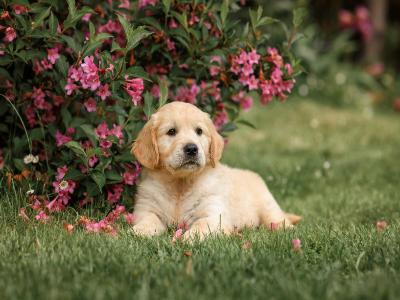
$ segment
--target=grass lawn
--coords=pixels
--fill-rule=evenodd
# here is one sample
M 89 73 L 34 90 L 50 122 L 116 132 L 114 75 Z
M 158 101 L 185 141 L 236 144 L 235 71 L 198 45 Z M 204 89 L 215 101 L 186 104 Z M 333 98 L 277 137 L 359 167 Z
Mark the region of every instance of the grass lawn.
M 315 102 L 292 98 L 288 102 L 254 110 L 245 116 L 256 124 L 258 129 L 243 128 L 234 134 L 225 152 L 224 161 L 231 165 L 251 169 L 261 174 L 280 204 L 288 211 L 302 215 L 305 219 L 295 230 L 272 232 L 261 230 L 244 231 L 242 236 L 212 238 L 201 244 L 187 245 L 171 243 L 171 234 L 152 239 L 139 239 L 130 235 L 128 226 L 124 225 L 117 238 L 78 231 L 70 235 L 63 229 L 61 218 L 75 220 L 78 216 L 72 210 L 47 225 L 26 224 L 17 217 L 19 200 L 13 195 L 3 195 L 0 203 L 0 299 L 247 299 L 400 299 L 400 128 L 399 115 L 380 113 L 372 114 L 353 109 L 340 109 L 319 105 Z M 291 251 L 291 241 L 294 237 L 302 240 L 302 253 Z M 375 221 L 385 219 L 389 225 L 384 231 L 376 231 Z

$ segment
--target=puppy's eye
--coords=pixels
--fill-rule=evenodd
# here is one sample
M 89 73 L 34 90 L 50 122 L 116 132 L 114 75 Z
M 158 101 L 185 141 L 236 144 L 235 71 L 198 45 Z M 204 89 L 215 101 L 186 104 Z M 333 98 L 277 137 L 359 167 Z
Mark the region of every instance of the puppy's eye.
M 176 129 L 174 128 L 172 128 L 168 130 L 167 135 L 171 136 L 175 136 L 176 134 Z
M 197 129 L 196 127 L 196 131 L 197 135 L 200 135 L 198 136 L 202 135 L 203 131 L 202 129 L 198 127 Z

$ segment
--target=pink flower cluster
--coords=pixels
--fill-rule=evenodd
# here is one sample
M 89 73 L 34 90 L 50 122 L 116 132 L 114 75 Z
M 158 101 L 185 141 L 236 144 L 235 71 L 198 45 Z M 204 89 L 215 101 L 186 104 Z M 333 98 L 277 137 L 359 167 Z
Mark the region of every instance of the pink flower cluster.
M 97 136 L 100 140 L 100 146 L 103 150 L 103 151 L 106 156 L 110 156 L 109 155 L 106 150 L 112 147 L 112 141 L 108 137 L 113 136 L 119 139 L 119 143 L 123 143 L 123 138 L 124 138 L 122 130 L 122 126 L 114 124 L 113 125 L 112 129 L 109 129 L 107 123 L 103 122 L 99 124 L 95 130 L 95 132 Z
M 253 103 L 253 99 L 251 96 L 247 95 L 246 96 L 244 91 L 240 91 L 239 93 L 231 97 L 231 99 L 235 102 L 239 103 L 242 109 L 245 111 L 249 110 L 252 107 Z
M 273 48 L 268 48 L 267 51 L 268 52 L 267 61 L 271 63 L 270 70 L 270 79 L 268 80 L 263 79 L 259 81 L 259 86 L 261 90 L 261 101 L 264 105 L 270 102 L 275 95 L 281 99 L 279 100 L 285 100 L 288 96 L 284 93 L 290 93 L 294 85 L 295 81 L 294 79 L 289 79 L 285 80 L 285 75 L 282 69 L 285 71 L 288 76 L 291 76 L 293 71 L 290 64 L 284 64 L 284 61 L 282 57 L 279 53 L 277 49 Z
M 219 86 L 220 82 L 219 81 L 215 81 L 209 82 L 202 81 L 200 85 L 201 93 L 201 100 L 204 102 L 208 100 L 206 99 L 210 96 L 213 101 L 220 101 L 222 100 L 221 95 L 221 90 Z
M 155 6 L 153 5 L 157 4 L 158 0 L 139 0 L 138 5 L 139 9 L 141 9 L 145 7 L 150 5 Z
M 141 167 L 140 165 L 136 160 L 133 165 L 134 166 L 126 165 L 126 169 L 122 176 L 123 178 L 123 183 L 126 185 L 134 185 L 139 176 L 141 172 Z
M 33 87 L 33 92 L 29 95 L 32 101 L 27 107 L 24 112 L 30 127 L 34 127 L 38 122 L 38 114 L 41 113 L 40 120 L 45 125 L 54 122 L 56 119 L 56 113 L 55 108 L 60 106 L 64 101 L 62 97 L 54 95 L 48 91 L 44 91 L 40 88 Z M 52 100 L 52 103 L 45 99 Z
M 56 131 L 55 138 L 57 147 L 60 147 L 65 144 L 71 141 L 72 141 L 72 136 L 75 132 L 75 128 L 68 128 L 65 135 L 63 134 L 58 130 Z
M 354 13 L 347 10 L 341 10 L 338 17 L 341 28 L 352 28 L 360 33 L 364 41 L 369 40 L 373 32 L 373 28 L 368 8 L 364 6 L 357 6 Z
M 221 66 L 222 60 L 220 56 L 212 56 L 210 60 L 210 63 L 214 63 L 209 67 L 209 71 L 211 76 L 216 76 L 220 74 L 221 70 Z
M 106 24 L 99 26 L 98 32 L 103 33 L 115 34 L 116 35 L 116 39 L 115 39 L 119 46 L 122 47 L 125 45 L 126 41 L 125 36 L 122 25 L 117 21 L 111 20 L 109 20 Z M 107 43 L 111 44 L 111 39 L 108 40 L 104 42 Z
M 178 101 L 185 102 L 193 104 L 196 104 L 196 98 L 200 91 L 200 87 L 197 84 L 193 83 L 190 87 L 186 86 L 181 86 L 177 88 L 176 93 L 174 97 L 174 101 Z
M 60 57 L 59 50 L 60 52 L 62 46 L 60 45 L 55 46 L 57 47 L 47 49 L 47 57 L 39 61 L 40 60 L 35 60 L 33 66 L 33 70 L 36 75 L 40 74 L 41 73 L 46 70 L 49 70 L 53 68 L 53 66 L 59 58 Z
M 131 98 L 132 102 L 135 106 L 139 105 L 142 99 L 142 95 L 144 90 L 144 83 L 142 78 L 137 78 L 129 79 L 129 75 L 126 75 L 125 78 L 124 90 L 128 93 Z
M 101 71 L 98 67 L 94 62 L 94 56 L 87 56 L 84 60 L 79 67 L 72 66 L 69 68 L 68 75 L 67 84 L 65 88 L 67 95 L 71 95 L 75 90 L 79 90 L 81 88 L 87 90 L 96 91 L 96 95 L 104 101 L 111 95 L 111 91 L 109 89 L 109 85 L 107 84 L 102 85 L 100 81 L 100 75 L 99 75 Z M 104 70 L 104 72 L 108 71 L 112 71 L 113 67 L 111 64 L 110 67 Z M 93 107 L 93 104 L 90 105 Z
M 223 102 L 219 102 L 217 105 L 217 111 L 215 115 L 214 114 L 213 122 L 216 128 L 219 130 L 227 123 L 228 123 L 229 119 L 228 115 L 225 109 L 225 106 Z
M 250 52 L 242 51 L 239 55 L 232 58 L 230 71 L 239 76 L 239 82 L 248 87 L 249 90 L 254 90 L 258 88 L 258 81 L 255 76 L 253 66 L 258 64 L 260 59 L 260 55 L 256 51 L 255 49 Z
M 18 15 L 27 13 L 29 10 L 29 8 L 23 5 L 15 4 L 13 5 L 12 6 L 12 7 L 14 11 L 15 14 Z
M 64 180 L 65 175 L 68 171 L 68 167 L 64 165 L 65 166 L 57 168 L 56 180 L 52 183 L 56 197 L 50 202 L 45 207 L 51 212 L 58 212 L 63 210 L 67 206 L 76 187 L 75 181 L 71 180 Z
M 242 50 L 240 54 L 231 58 L 231 64 L 230 71 L 237 75 L 240 83 L 247 87 L 249 91 L 259 89 L 261 90 L 261 101 L 264 105 L 268 103 L 276 96 L 283 100 L 287 97 L 286 93 L 290 93 L 294 85 L 295 80 L 285 77 L 290 77 L 293 71 L 290 64 L 284 64 L 284 60 L 276 48 L 267 48 L 267 55 L 264 59 L 269 63 L 268 70 L 270 73 L 270 79 L 264 79 L 263 66 L 260 61 L 261 56 L 254 50 L 247 52 Z M 243 98 L 243 93 L 232 97 L 233 100 L 241 104 L 242 108 L 247 109 L 251 107 L 253 101 L 248 98 Z M 256 68 L 259 64 L 260 70 L 260 74 L 259 79 L 256 78 L 254 73 Z

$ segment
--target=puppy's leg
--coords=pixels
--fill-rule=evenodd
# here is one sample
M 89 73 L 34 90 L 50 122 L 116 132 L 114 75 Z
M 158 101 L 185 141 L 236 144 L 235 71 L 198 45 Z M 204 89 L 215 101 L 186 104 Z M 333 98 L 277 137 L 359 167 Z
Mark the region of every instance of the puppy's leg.
M 221 233 L 228 234 L 232 232 L 231 226 L 226 222 L 227 220 L 222 221 L 222 218 L 219 216 L 211 216 L 196 220 L 191 226 L 189 230 L 184 233 L 183 240 L 192 240 L 196 238 L 203 240 L 207 235 L 215 233 Z
M 292 228 L 294 224 L 298 223 L 302 219 L 299 216 L 285 213 L 280 207 L 272 195 L 268 190 L 261 198 L 262 203 L 260 212 L 261 224 L 265 225 L 269 229 L 288 228 Z
M 151 236 L 160 234 L 166 230 L 166 227 L 157 215 L 153 213 L 149 212 L 148 213 L 144 213 L 140 215 L 137 219 L 137 221 L 133 227 L 133 230 L 135 234 L 146 236 Z

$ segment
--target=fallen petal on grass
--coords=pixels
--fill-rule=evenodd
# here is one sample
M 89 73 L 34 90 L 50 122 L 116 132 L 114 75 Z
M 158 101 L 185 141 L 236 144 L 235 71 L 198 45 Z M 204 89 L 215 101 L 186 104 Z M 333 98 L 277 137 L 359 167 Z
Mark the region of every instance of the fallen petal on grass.
M 383 231 L 388 225 L 386 221 L 382 220 L 378 221 L 376 223 L 376 229 L 379 231 Z
M 302 250 L 301 247 L 301 240 L 299 239 L 293 239 L 291 242 L 292 245 L 292 249 L 296 252 L 300 252 Z

